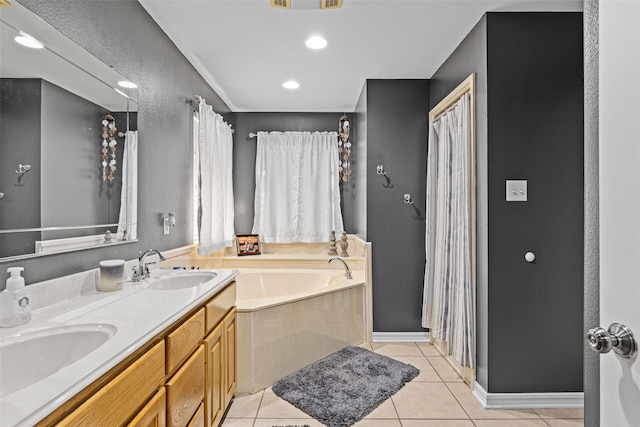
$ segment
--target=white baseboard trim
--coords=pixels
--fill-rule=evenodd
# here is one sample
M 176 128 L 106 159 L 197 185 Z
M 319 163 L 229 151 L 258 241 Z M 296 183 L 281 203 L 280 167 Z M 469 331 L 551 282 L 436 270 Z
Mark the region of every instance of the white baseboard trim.
M 584 393 L 580 392 L 552 393 L 488 393 L 475 381 L 473 391 L 473 395 L 482 405 L 486 409 L 522 409 L 545 408 L 584 408 Z
M 429 342 L 430 340 L 429 332 L 372 332 L 372 342 Z

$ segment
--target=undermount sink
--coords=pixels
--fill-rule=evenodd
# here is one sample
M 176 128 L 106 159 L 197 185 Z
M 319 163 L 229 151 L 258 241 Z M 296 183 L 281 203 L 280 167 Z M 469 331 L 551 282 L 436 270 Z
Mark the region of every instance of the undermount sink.
M 108 324 L 80 324 L 46 329 L 7 338 L 0 345 L 0 397 L 8 395 L 44 379 L 84 357 L 108 341 L 118 331 L 115 326 Z
M 213 272 L 201 272 L 199 273 L 182 273 L 163 276 L 152 280 L 147 287 L 148 289 L 157 290 L 176 290 L 185 289 L 201 285 L 215 278 L 217 274 Z

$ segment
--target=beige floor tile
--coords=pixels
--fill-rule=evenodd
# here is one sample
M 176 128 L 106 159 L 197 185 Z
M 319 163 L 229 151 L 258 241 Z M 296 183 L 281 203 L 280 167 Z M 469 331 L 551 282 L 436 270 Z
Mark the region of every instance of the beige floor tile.
M 390 419 L 386 420 L 382 419 L 366 419 L 366 418 L 354 424 L 353 427 L 403 427 L 398 419 Z
M 461 382 L 463 381 L 460 377 L 444 358 L 445 357 L 427 357 L 428 360 L 443 381 L 448 382 Z
M 405 420 L 401 420 L 403 427 L 474 427 L 473 421 L 467 420 Z
M 401 419 L 469 419 L 467 415 L 445 384 L 434 382 L 410 382 L 391 398 Z
M 442 381 L 440 377 L 432 366 L 424 356 L 394 356 L 393 358 L 401 362 L 410 364 L 419 369 L 420 373 L 417 377 L 411 381 L 433 381 L 440 382 Z
M 538 415 L 532 410 L 510 410 L 484 409 L 473 395 L 470 389 L 466 384 L 458 382 L 454 382 L 446 384 L 458 401 L 460 403 L 471 419 L 539 419 Z
M 269 388 L 264 391 L 264 395 L 257 416 L 260 419 L 308 419 L 312 418 L 286 401 L 282 399 L 273 393 L 272 389 Z
M 549 427 L 543 420 L 539 419 L 532 419 L 530 420 L 473 420 L 476 427 Z
M 546 423 L 553 427 L 584 427 L 584 419 L 545 419 Z
M 307 425 L 311 427 L 325 427 L 325 425 L 314 419 L 287 418 L 283 418 L 261 419 L 259 418 L 255 420 L 254 427 L 258 427 L 295 426 L 302 426 Z
M 252 427 L 254 422 L 254 418 L 225 418 L 222 423 L 220 427 Z
M 441 356 L 441 355 L 437 349 L 430 343 L 417 343 L 418 347 L 425 356 Z
M 389 343 L 386 342 L 382 343 L 372 343 L 373 349 L 376 353 L 391 357 L 396 356 L 421 356 L 422 353 L 415 343 Z
M 263 391 L 262 391 L 249 395 L 235 396 L 226 416 L 228 418 L 255 418 L 259 408 L 263 395 Z
M 542 418 L 560 418 L 565 419 L 580 418 L 580 419 L 584 418 L 584 408 L 549 408 L 547 409 L 535 409 L 535 412 Z
M 398 415 L 391 399 L 390 398 L 386 400 L 379 406 L 368 415 L 364 419 L 398 419 Z

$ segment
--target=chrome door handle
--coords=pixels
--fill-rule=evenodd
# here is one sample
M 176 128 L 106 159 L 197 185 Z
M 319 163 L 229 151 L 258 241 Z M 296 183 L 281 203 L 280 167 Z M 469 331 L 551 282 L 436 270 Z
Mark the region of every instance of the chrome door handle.
M 607 330 L 600 327 L 590 329 L 586 337 L 590 347 L 594 351 L 600 353 L 607 353 L 612 350 L 621 356 L 627 358 L 631 358 L 637 353 L 638 345 L 634 338 L 633 334 L 627 326 L 617 323 L 612 323 Z

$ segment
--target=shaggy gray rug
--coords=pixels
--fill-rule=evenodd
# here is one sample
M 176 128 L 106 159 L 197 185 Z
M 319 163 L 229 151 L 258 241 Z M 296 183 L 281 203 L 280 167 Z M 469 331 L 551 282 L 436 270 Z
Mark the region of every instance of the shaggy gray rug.
M 419 374 L 419 370 L 415 367 L 359 347 L 347 347 L 282 378 L 271 387 L 275 394 L 317 420 L 330 427 L 347 427 L 362 419 Z

